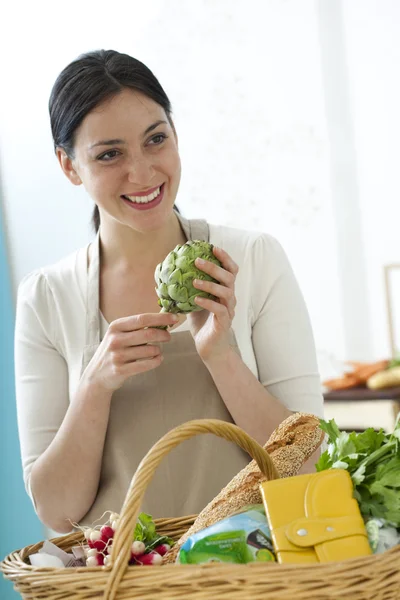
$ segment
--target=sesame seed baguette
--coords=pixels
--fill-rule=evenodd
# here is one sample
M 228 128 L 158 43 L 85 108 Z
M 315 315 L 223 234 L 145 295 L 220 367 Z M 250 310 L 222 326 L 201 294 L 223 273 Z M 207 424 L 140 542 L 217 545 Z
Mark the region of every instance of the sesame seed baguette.
M 302 466 L 320 446 L 325 436 L 324 432 L 319 427 L 319 419 L 314 415 L 302 413 L 294 413 L 279 425 L 277 429 L 273 432 L 264 447 L 270 455 L 281 478 L 293 476 L 297 474 Z M 260 483 L 265 480 L 265 476 L 261 473 L 255 460 L 252 460 L 245 468 L 241 470 L 199 514 L 194 523 L 163 558 L 163 564 L 175 562 L 179 549 L 188 538 L 195 533 L 223 519 L 247 505 L 263 503 L 259 488 Z

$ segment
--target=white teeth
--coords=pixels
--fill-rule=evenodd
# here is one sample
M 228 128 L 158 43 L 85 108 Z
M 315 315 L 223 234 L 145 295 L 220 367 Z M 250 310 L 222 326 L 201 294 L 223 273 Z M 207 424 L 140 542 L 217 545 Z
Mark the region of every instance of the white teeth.
M 157 188 L 153 193 L 147 196 L 142 196 L 138 197 L 132 196 L 126 196 L 131 202 L 142 203 L 147 203 L 155 199 L 160 193 L 160 188 Z

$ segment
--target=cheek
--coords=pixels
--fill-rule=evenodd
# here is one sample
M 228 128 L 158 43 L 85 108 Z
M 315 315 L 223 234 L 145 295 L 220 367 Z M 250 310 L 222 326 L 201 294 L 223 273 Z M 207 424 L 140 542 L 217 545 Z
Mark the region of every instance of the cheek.
M 105 192 L 109 191 L 113 186 L 115 179 L 115 172 L 109 168 L 99 168 L 95 165 L 85 169 L 83 183 L 85 188 L 88 192 L 91 195 L 95 198 L 100 198 L 105 195 Z
M 168 170 L 168 174 L 169 174 L 172 179 L 172 177 L 179 180 L 180 179 L 181 167 L 181 163 L 179 154 L 176 150 L 176 152 L 170 153 L 166 162 L 166 166 Z

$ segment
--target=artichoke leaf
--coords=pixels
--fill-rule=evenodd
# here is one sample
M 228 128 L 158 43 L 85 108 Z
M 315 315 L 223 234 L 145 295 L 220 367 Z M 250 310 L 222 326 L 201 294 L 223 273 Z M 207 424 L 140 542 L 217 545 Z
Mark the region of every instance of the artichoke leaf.
M 171 299 L 175 301 L 176 302 L 187 302 L 188 298 L 188 294 L 187 289 L 183 287 L 178 284 L 173 284 L 168 286 L 168 293 Z
M 193 271 L 197 269 L 194 266 L 194 260 L 184 255 L 182 256 L 177 256 L 175 263 L 177 268 L 184 272 L 185 274 L 189 274 L 191 273 L 193 277 Z
M 157 294 L 159 298 L 168 298 L 168 286 L 164 283 L 163 282 L 160 286 L 155 288 Z
M 171 274 L 168 282 L 169 284 L 173 284 L 178 283 L 176 284 L 182 285 L 183 280 L 182 273 L 179 268 L 176 268 Z
M 165 266 L 163 265 L 160 275 L 160 277 L 159 277 L 162 283 L 167 284 L 169 283 L 170 274 L 174 269 L 169 268 L 171 267 Z
M 160 299 L 159 301 L 159 305 L 163 307 L 164 310 L 165 308 L 167 312 L 172 304 L 170 300 L 166 299 Z
M 193 312 L 197 310 L 196 308 L 193 308 L 193 305 L 187 302 L 188 303 L 177 303 L 177 307 L 181 312 L 188 313 Z

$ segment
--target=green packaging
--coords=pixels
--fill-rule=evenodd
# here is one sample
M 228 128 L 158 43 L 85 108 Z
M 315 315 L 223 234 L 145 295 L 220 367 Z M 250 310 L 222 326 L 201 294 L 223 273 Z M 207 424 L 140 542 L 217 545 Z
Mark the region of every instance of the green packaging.
M 262 505 L 254 505 L 247 511 L 233 515 L 191 536 L 183 545 L 177 557 L 177 562 L 181 564 L 199 564 L 209 562 L 221 562 L 241 564 L 252 562 L 270 562 L 275 560 L 270 532 Z

